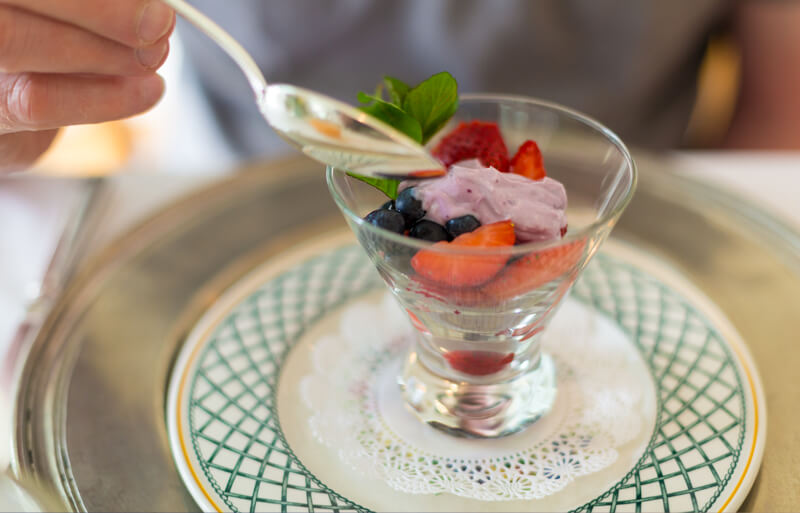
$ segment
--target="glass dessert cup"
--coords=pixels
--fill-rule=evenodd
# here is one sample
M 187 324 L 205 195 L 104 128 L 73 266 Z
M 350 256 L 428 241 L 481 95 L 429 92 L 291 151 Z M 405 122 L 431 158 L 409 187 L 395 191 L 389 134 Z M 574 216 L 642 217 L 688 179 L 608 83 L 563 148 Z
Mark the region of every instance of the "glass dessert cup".
M 459 121 L 480 120 L 498 123 L 510 153 L 527 139 L 534 139 L 542 150 L 547 175 L 563 183 L 568 194 L 568 230 L 563 238 L 553 241 L 518 244 L 511 247 L 483 248 L 440 246 L 385 230 L 364 221 L 363 217 L 386 201 L 381 192 L 333 167 L 326 170 L 329 189 L 352 230 L 416 329 L 417 335 L 398 380 L 404 401 L 420 420 L 456 436 L 497 437 L 517 432 L 547 414 L 556 399 L 555 365 L 542 350 L 542 337 L 547 325 L 585 266 L 608 235 L 634 192 L 637 172 L 630 153 L 617 136 L 597 122 L 574 111 L 549 103 L 522 97 L 491 95 L 463 95 L 457 112 L 450 124 L 439 132 L 446 135 Z M 475 275 L 493 275 L 490 279 L 464 286 L 463 276 L 448 280 L 446 275 L 434 281 L 417 274 L 410 260 L 423 249 L 462 268 L 475 269 Z

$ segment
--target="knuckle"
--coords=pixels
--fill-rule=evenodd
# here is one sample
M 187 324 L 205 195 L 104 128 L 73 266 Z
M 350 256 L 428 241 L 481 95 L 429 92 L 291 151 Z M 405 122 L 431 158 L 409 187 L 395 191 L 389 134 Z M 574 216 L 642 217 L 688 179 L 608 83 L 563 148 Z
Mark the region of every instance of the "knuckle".
M 23 73 L 12 77 L 6 89 L 5 100 L 5 115 L 6 121 L 10 126 L 23 129 L 35 125 L 44 104 L 45 88 L 31 74 Z

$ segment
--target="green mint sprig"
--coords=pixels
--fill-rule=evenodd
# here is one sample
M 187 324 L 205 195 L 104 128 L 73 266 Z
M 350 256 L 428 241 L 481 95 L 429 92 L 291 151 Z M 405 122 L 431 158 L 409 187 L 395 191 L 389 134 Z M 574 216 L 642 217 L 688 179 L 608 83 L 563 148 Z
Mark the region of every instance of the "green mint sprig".
M 457 82 L 447 71 L 432 76 L 412 89 L 408 90 L 402 97 L 402 109 L 419 122 L 422 132 L 422 144 L 426 144 L 446 123 L 455 113 L 458 106 Z
M 359 109 L 382 121 L 388 124 L 394 128 L 407 135 L 418 143 L 422 143 L 423 135 L 421 124 L 417 119 L 396 105 L 385 101 L 378 97 L 361 92 L 358 95 L 359 102 L 366 104 Z
M 458 106 L 457 82 L 448 72 L 440 72 L 413 87 L 394 77 L 386 76 L 373 95 L 362 92 L 358 93 L 358 101 L 363 104 L 360 109 L 407 135 L 413 140 L 424 145 L 443 127 L 456 111 Z M 398 179 L 368 177 L 349 173 L 353 177 L 371 185 L 379 189 L 392 199 L 397 198 Z M 388 99 L 384 99 L 384 90 L 388 92 Z

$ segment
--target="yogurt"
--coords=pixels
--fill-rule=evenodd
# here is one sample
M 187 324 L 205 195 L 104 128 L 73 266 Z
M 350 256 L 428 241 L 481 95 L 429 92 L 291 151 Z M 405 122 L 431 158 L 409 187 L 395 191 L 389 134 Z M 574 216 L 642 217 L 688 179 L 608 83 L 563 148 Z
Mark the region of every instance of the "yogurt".
M 519 242 L 533 242 L 559 239 L 567 224 L 566 213 L 567 200 L 565 188 L 560 182 L 549 177 L 539 180 L 534 180 L 511 173 L 502 173 L 490 167 L 485 167 L 475 159 L 460 162 L 451 166 L 445 177 L 401 184 L 401 188 L 415 186 L 414 195 L 421 203 L 426 212 L 425 218 L 443 225 L 447 220 L 466 215 L 474 215 L 483 225 L 510 219 L 514 224 L 516 237 Z

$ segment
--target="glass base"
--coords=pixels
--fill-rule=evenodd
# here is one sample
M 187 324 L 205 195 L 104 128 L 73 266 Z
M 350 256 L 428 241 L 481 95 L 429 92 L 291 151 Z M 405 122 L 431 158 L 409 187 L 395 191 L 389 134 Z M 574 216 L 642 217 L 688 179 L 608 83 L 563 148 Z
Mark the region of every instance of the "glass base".
M 512 434 L 535 422 L 552 409 L 556 395 L 556 375 L 554 362 L 547 354 L 541 354 L 538 364 L 529 370 L 505 380 L 494 382 L 483 380 L 479 383 L 451 380 L 431 372 L 419 359 L 416 351 L 411 351 L 406 361 L 402 375 L 398 379 L 405 403 L 420 420 L 436 428 L 457 436 L 477 438 L 495 438 Z

